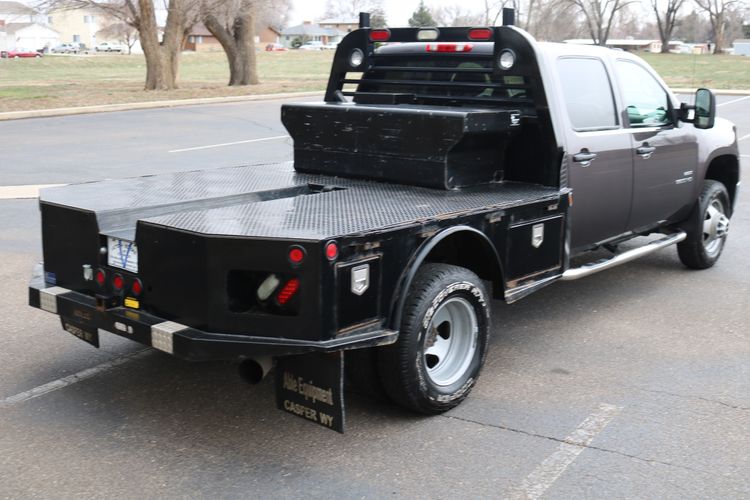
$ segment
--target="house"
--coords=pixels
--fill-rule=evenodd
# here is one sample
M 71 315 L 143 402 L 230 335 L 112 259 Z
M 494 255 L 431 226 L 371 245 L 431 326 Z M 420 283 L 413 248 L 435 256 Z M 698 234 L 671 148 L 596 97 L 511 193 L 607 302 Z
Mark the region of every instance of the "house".
M 76 9 L 59 9 L 53 10 L 48 13 L 49 26 L 60 33 L 60 41 L 64 43 L 82 43 L 87 47 L 94 47 L 98 44 L 104 42 L 120 42 L 117 40 L 112 40 L 99 38 L 97 34 L 107 26 L 115 22 L 113 18 L 107 15 L 102 11 L 97 9 L 78 8 Z
M 625 39 L 608 39 L 606 43 L 606 47 L 618 49 L 630 52 L 639 51 L 644 51 L 657 53 L 661 52 L 662 44 L 661 40 L 645 39 L 636 39 L 629 38 Z M 563 41 L 566 43 L 584 45 L 594 45 L 593 39 L 588 38 L 586 39 L 570 39 Z M 680 52 L 680 48 L 684 43 L 680 41 L 669 41 L 669 48 L 670 52 Z
M 3 21 L 5 26 L 12 23 L 44 23 L 45 21 L 44 17 L 37 11 L 21 3 L 13 1 L 0 1 L 0 21 Z
M 737 55 L 750 56 L 750 39 L 738 39 L 733 42 L 734 54 Z
M 213 51 L 219 51 L 223 50 L 221 45 L 217 39 L 210 32 L 203 23 L 197 23 L 191 30 L 184 42 L 182 50 L 198 52 Z
M 32 22 L 24 23 L 12 23 L 4 24 L 0 29 L 0 49 L 5 50 L 19 49 L 42 50 L 46 48 L 54 47 L 60 43 L 60 37 L 58 32 L 48 27 L 38 23 Z
M 281 32 L 273 27 L 261 27 L 256 30 L 256 37 L 255 41 L 256 43 L 264 46 L 268 44 L 275 43 L 281 43 Z
M 337 29 L 330 29 L 324 28 L 317 24 L 307 21 L 302 24 L 284 29 L 281 33 L 281 42 L 285 47 L 290 47 L 310 41 L 319 41 L 324 44 L 333 43 L 338 43 L 346 33 L 342 32 Z
M 319 20 L 317 23 L 321 28 L 328 29 L 334 29 L 344 33 L 348 33 L 359 28 L 359 19 L 332 19 Z

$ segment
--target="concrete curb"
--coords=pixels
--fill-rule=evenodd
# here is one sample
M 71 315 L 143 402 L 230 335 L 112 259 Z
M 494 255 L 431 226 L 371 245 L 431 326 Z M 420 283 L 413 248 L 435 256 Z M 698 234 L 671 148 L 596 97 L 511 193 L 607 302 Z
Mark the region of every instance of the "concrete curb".
M 107 112 L 124 111 L 163 108 L 207 104 L 216 104 L 236 102 L 274 100 L 306 97 L 322 95 L 325 91 L 298 92 L 237 96 L 167 100 L 143 102 L 89 106 L 20 111 L 0 112 L 0 121 L 20 119 L 50 117 Z

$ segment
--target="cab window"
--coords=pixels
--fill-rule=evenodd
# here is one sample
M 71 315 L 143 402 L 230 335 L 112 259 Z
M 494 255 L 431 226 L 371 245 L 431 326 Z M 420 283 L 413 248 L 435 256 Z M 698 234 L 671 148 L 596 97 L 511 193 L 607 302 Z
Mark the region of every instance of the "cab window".
M 617 76 L 621 84 L 623 97 L 631 127 L 641 127 L 662 126 L 670 123 L 668 95 L 659 83 L 646 69 L 631 61 L 619 60 L 616 63 Z
M 613 94 L 609 78 L 605 66 L 601 60 L 592 58 L 560 58 L 557 63 L 567 110 L 573 128 L 579 131 L 587 131 L 617 128 L 618 125 Z

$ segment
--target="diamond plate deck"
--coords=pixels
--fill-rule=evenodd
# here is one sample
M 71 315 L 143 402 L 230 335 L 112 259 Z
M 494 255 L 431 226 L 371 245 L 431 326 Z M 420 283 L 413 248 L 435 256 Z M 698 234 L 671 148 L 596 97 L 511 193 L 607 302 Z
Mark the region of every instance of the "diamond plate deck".
M 142 222 L 198 233 L 244 237 L 287 238 L 316 240 L 385 230 L 400 226 L 475 212 L 512 207 L 537 201 L 558 199 L 559 193 L 556 188 L 520 183 L 489 184 L 453 191 L 436 190 L 403 185 L 328 176 L 295 173 L 291 162 L 269 165 L 246 166 L 107 181 L 47 189 L 42 192 L 41 201 L 93 211 L 97 214 L 102 231 L 119 223 L 122 229 L 134 229 L 135 220 L 130 214 L 137 214 Z M 310 185 L 333 187 L 333 191 L 305 193 Z

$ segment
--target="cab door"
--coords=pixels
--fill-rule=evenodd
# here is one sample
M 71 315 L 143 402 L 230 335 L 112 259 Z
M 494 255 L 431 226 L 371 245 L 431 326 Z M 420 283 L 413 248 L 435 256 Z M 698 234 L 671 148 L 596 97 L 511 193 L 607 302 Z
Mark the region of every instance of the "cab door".
M 698 158 L 697 140 L 693 128 L 674 122 L 669 95 L 656 78 L 644 67 L 632 60 L 618 59 L 615 63 L 616 73 L 622 96 L 633 154 L 634 170 L 633 207 L 628 225 L 630 229 L 646 228 L 664 222 L 694 202 L 695 180 Z
M 562 57 L 557 60 L 557 68 L 567 116 L 566 137 L 566 150 L 569 175 L 569 183 L 573 190 L 573 204 L 570 210 L 571 248 L 574 252 L 619 235 L 626 232 L 631 209 L 633 176 L 633 167 L 631 138 L 619 122 L 612 85 L 604 61 L 594 57 Z

